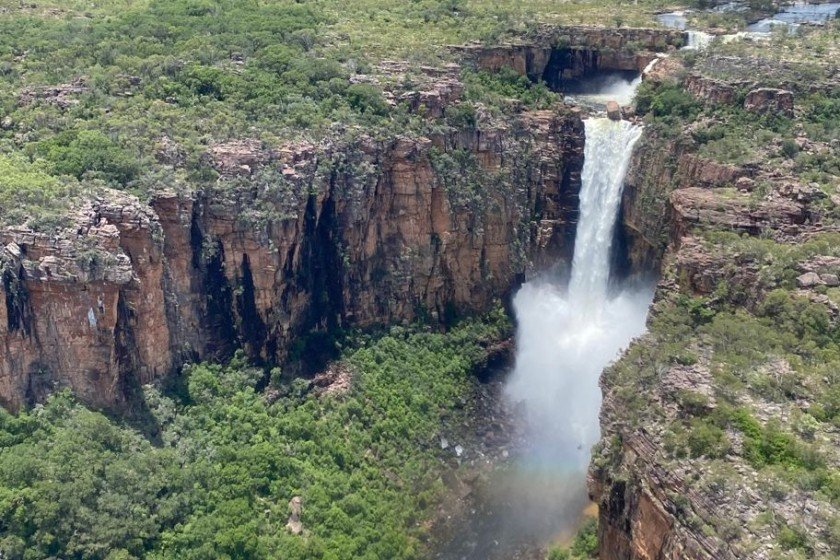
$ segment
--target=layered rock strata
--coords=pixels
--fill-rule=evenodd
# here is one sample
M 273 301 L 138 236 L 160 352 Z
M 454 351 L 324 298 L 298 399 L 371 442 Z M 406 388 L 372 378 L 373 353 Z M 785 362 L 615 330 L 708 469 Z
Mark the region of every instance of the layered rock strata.
M 76 211 L 71 228 L 51 236 L 16 228 L 0 231 L 2 274 L 0 303 L 0 403 L 13 409 L 38 400 L 57 387 L 68 386 L 86 402 L 99 406 L 119 406 L 131 393 L 132 388 L 169 373 L 187 361 L 225 357 L 240 346 L 256 361 L 279 362 L 290 354 L 315 360 L 307 341 L 320 340 L 336 329 L 425 319 L 444 322 L 461 313 L 481 311 L 510 290 L 533 263 L 546 263 L 568 254 L 573 234 L 582 161 L 583 123 L 575 111 L 562 107 L 551 111 L 525 112 L 505 120 L 423 137 L 401 136 L 379 141 L 353 132 L 320 144 L 298 143 L 271 150 L 252 140 L 214 146 L 206 156 L 221 177 L 215 185 L 191 194 L 159 193 L 147 204 L 117 192 L 105 192 Z

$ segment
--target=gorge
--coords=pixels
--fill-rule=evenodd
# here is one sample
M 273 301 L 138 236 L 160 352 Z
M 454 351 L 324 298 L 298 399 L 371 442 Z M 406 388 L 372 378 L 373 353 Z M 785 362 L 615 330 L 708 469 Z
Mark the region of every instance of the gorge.
M 735 12 L 654 3 L 571 3 L 556 11 L 532 0 L 514 7 L 456 0 L 368 4 L 162 0 L 62 5 L 43 0 L 0 8 L 0 366 L 0 557 L 17 559 L 250 558 L 326 559 L 599 558 L 604 560 L 827 559 L 840 553 L 840 473 L 836 428 L 840 420 L 840 282 L 837 25 L 831 18 L 758 37 L 745 29 L 781 9 L 753 5 Z

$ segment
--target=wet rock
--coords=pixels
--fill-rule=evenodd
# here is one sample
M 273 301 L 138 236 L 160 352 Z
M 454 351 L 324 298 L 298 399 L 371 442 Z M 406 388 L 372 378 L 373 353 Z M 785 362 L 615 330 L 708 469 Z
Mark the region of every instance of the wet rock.
M 762 114 L 779 114 L 790 118 L 794 116 L 794 100 L 792 92 L 785 90 L 770 88 L 758 88 L 749 92 L 744 102 L 744 108 L 749 111 Z
M 622 117 L 620 105 L 615 101 L 611 100 L 606 103 L 606 110 L 608 118 L 615 121 L 621 120 Z
M 644 75 L 643 80 L 658 84 L 668 82 L 673 83 L 677 81 L 677 77 L 684 69 L 684 65 L 678 58 L 672 57 L 663 57 L 651 68 Z

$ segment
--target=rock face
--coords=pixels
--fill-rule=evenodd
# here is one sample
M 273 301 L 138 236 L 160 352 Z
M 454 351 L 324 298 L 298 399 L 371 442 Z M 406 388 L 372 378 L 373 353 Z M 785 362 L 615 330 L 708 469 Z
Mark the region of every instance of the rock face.
M 0 403 L 13 408 L 52 389 L 57 380 L 75 390 L 81 399 L 94 403 L 118 402 L 134 383 L 145 383 L 171 370 L 169 326 L 166 317 L 165 283 L 162 248 L 155 240 L 160 230 L 154 213 L 131 198 L 115 194 L 107 201 L 98 200 L 87 204 L 76 216 L 75 235 L 57 238 L 16 229 L 0 232 L 0 244 L 5 246 L 0 259 L 4 305 L 0 306 Z
M 774 541 L 751 528 L 748 521 L 761 511 L 787 516 L 788 510 L 760 498 L 756 488 L 766 482 L 734 459 L 737 468 L 725 491 L 711 489 L 707 481 L 700 482 L 704 463 L 695 457 L 676 457 L 669 450 L 671 427 L 686 417 L 685 395 L 693 395 L 690 405 L 714 409 L 721 391 L 707 357 L 711 352 L 698 335 L 697 348 L 687 348 L 689 359 L 646 358 L 645 353 L 656 337 L 667 338 L 667 331 L 649 334 L 639 343 L 642 353 L 625 357 L 624 369 L 606 370 L 602 377 L 601 441 L 594 451 L 589 480 L 590 495 L 598 504 L 600 557 L 605 560 L 699 560 L 773 557 Z M 795 247 L 836 229 L 836 225 L 823 223 L 820 217 L 825 194 L 769 160 L 757 158 L 746 164 L 724 164 L 698 155 L 690 124 L 677 131 L 660 132 L 651 126 L 637 145 L 628 170 L 622 204 L 626 265 L 631 273 L 658 268 L 663 271 L 654 306 L 671 304 L 680 297 L 721 298 L 749 313 L 779 284 L 767 281 L 767 257 L 733 248 L 727 253 L 712 241 L 711 232 L 736 239 L 760 237 L 782 246 Z M 840 284 L 840 258 L 821 254 L 798 263 L 788 272 L 794 293 L 825 304 L 827 313 L 836 322 L 838 307 L 822 294 L 828 286 Z M 732 103 L 736 97 L 722 81 L 688 77 L 683 85 L 693 94 L 714 103 Z M 787 111 L 789 97 L 780 90 L 754 90 L 751 102 L 773 111 Z M 644 394 L 635 410 L 628 403 L 637 394 Z M 819 510 L 813 499 L 808 506 L 796 506 L 794 516 L 804 507 Z M 772 365 L 782 376 L 789 365 Z M 821 522 L 814 522 L 809 530 L 816 533 Z M 803 494 L 802 503 L 812 498 Z
M 685 478 L 691 474 L 662 468 L 655 460 L 659 443 L 643 430 L 631 433 L 622 441 L 620 451 L 621 463 L 608 471 L 594 468 L 590 480 L 590 493 L 599 498 L 599 555 L 603 560 L 734 560 L 739 557 L 718 541 L 676 521 L 675 515 L 690 505 L 692 512 L 701 518 L 715 514 L 715 506 L 688 485 Z M 696 387 L 704 382 L 702 371 L 667 372 L 681 390 L 685 386 Z M 602 418 L 620 418 L 621 411 L 611 409 L 612 403 L 608 398 L 602 406 Z M 663 383 L 663 390 L 674 390 L 667 383 Z
M 744 108 L 749 111 L 762 114 L 776 114 L 788 117 L 790 118 L 794 116 L 794 104 L 793 93 L 785 90 L 770 88 L 757 88 L 748 93 L 744 102 Z
M 306 341 L 319 339 L 335 328 L 401 322 L 423 317 L 443 322 L 460 313 L 482 310 L 513 287 L 531 265 L 550 262 L 571 252 L 582 161 L 583 127 L 577 112 L 562 109 L 519 114 L 509 120 L 427 137 L 397 137 L 382 141 L 359 135 L 315 145 L 302 142 L 271 151 L 250 140 L 212 147 L 206 157 L 222 176 L 217 187 L 190 195 L 160 194 L 148 206 L 122 194 L 107 192 L 78 211 L 72 228 L 52 237 L 16 229 L 1 231 L 2 271 L 0 307 L 0 403 L 12 409 L 37 400 L 56 387 L 69 386 L 88 404 L 119 407 L 135 387 L 168 373 L 190 359 L 223 358 L 240 346 L 255 360 L 279 361 L 287 357 L 293 340 L 308 359 L 317 360 Z
M 723 81 L 705 77 L 698 75 L 690 75 L 686 80 L 686 90 L 696 98 L 705 101 L 721 104 L 730 104 L 734 102 L 736 95 L 736 90 L 735 86 Z
M 493 70 L 509 67 L 535 81 L 544 81 L 551 87 L 562 91 L 564 80 L 580 77 L 593 72 L 607 70 L 631 70 L 641 72 L 660 52 L 682 46 L 684 38 L 682 32 L 675 30 L 630 28 L 607 28 L 591 26 L 545 26 L 540 28 L 526 41 L 492 47 L 473 45 L 456 48 L 469 64 L 482 69 Z

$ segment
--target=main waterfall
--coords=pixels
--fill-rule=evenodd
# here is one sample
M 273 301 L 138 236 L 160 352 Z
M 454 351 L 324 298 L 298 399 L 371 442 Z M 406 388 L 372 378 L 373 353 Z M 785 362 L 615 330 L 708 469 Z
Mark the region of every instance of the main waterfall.
M 515 296 L 514 305 L 518 323 L 516 365 L 503 390 L 508 401 L 525 421 L 524 441 L 517 442 L 510 463 L 495 471 L 473 499 L 476 509 L 437 557 L 442 560 L 506 560 L 570 535 L 577 527 L 588 502 L 586 479 L 591 447 L 599 437 L 598 415 L 601 399 L 598 382 L 601 371 L 636 336 L 642 333 L 653 290 L 630 286 L 611 286 L 610 269 L 613 236 L 620 206 L 623 182 L 634 144 L 641 136 L 641 128 L 626 122 L 616 122 L 605 119 L 585 120 L 586 136 L 579 219 L 571 276 L 566 283 L 546 276 L 526 283 Z
M 634 145 L 643 129 L 628 122 L 598 118 L 585 121 L 586 141 L 579 216 L 571 277 L 566 287 L 545 277 L 526 283 L 514 298 L 514 306 L 518 323 L 516 365 L 506 387 L 506 395 L 523 406 L 528 421 L 530 445 L 520 458 L 528 479 L 551 488 L 546 514 L 556 516 L 560 528 L 574 524 L 587 501 L 585 479 L 591 447 L 599 437 L 598 415 L 601 399 L 598 381 L 601 372 L 633 338 L 643 332 L 652 290 L 627 286 L 610 289 L 610 267 L 612 246 L 624 179 Z

